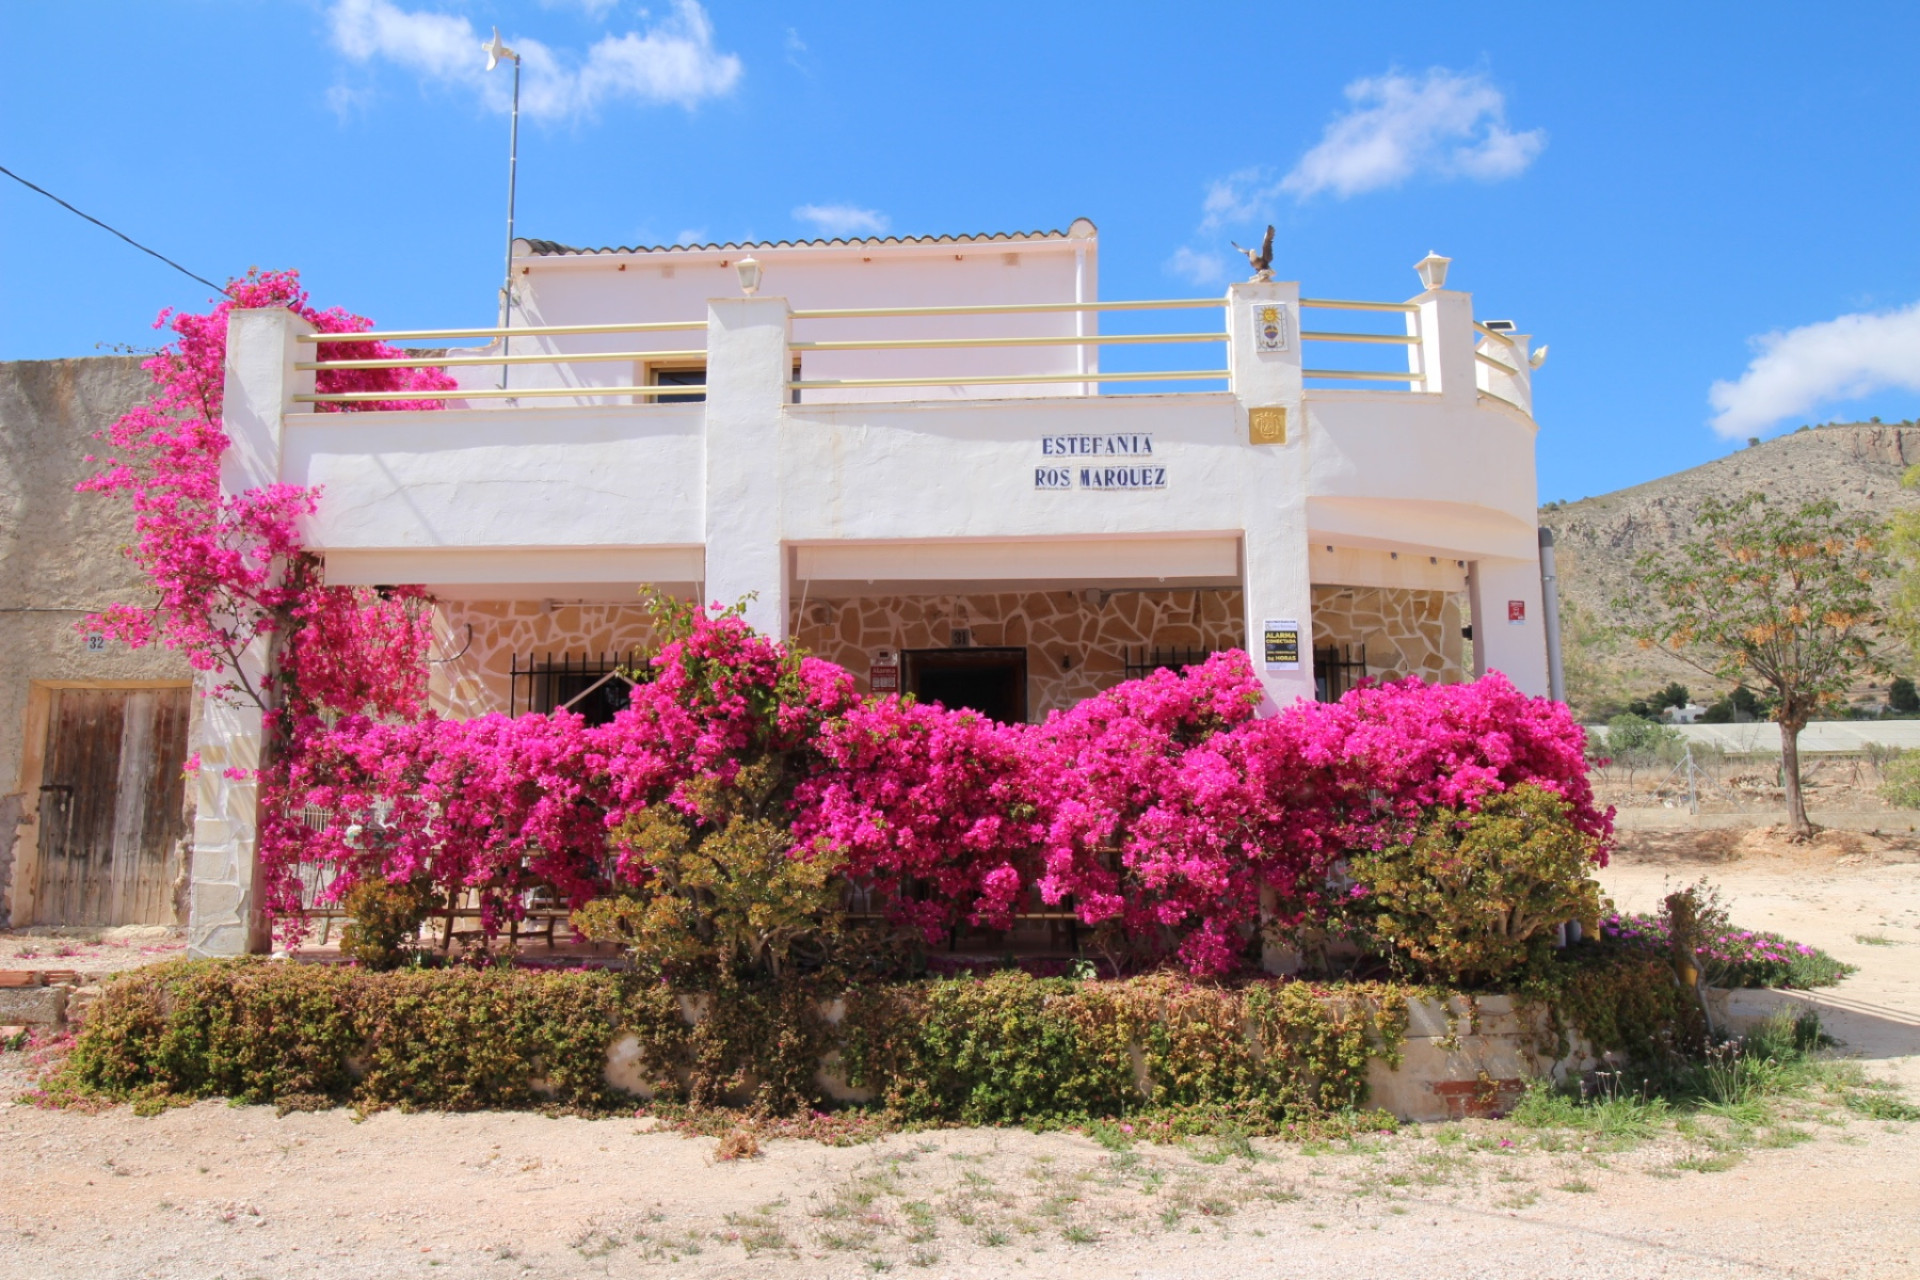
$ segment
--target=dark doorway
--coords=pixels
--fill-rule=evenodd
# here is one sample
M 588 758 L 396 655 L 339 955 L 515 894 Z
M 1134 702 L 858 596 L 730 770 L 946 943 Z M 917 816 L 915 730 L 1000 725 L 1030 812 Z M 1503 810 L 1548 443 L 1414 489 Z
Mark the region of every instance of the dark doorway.
M 951 709 L 971 709 L 1002 723 L 1025 723 L 1027 716 L 1027 656 L 1024 647 L 903 651 L 903 687 L 923 702 L 937 702 Z

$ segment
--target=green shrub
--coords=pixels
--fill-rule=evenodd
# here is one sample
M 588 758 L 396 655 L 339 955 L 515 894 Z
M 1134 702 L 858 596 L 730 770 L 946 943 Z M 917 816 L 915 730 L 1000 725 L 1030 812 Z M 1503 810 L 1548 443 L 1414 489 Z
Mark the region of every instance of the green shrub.
M 394 883 L 376 877 L 357 882 L 344 898 L 343 907 L 350 919 L 341 933 L 341 954 L 374 971 L 398 968 L 409 956 L 408 947 L 435 904 L 431 888 L 424 880 Z
M 83 1090 L 117 1096 L 227 1097 L 254 1104 L 298 1096 L 450 1110 L 536 1105 L 599 1106 L 611 1101 L 601 1076 L 614 1029 L 633 1019 L 635 1001 L 605 974 L 449 969 L 377 973 L 354 969 L 257 961 L 176 961 L 136 971 L 109 984 L 89 1018 L 64 1069 L 68 1082 Z
M 1361 1111 L 1373 1061 L 1398 1062 L 1410 994 L 1445 995 L 1375 982 L 1324 988 L 1297 981 L 1208 986 L 1166 974 L 1106 982 L 1040 979 L 1021 973 L 838 989 L 816 982 L 721 984 L 685 997 L 654 977 L 598 971 L 412 969 L 396 972 L 255 961 L 177 961 L 127 973 L 107 986 L 56 1083 L 59 1089 L 155 1106 L 206 1096 L 304 1107 L 319 1099 L 371 1108 L 552 1108 L 600 1113 L 635 1104 L 603 1081 L 610 1048 L 623 1033 L 639 1041 L 639 1073 L 662 1103 L 746 1107 L 763 1116 L 803 1116 L 826 1104 L 815 1072 L 834 1053 L 851 1084 L 871 1090 L 885 1122 L 1050 1125 L 1127 1117 L 1151 1124 L 1153 1133 L 1263 1133 Z M 1584 1032 L 1596 1049 L 1654 1062 L 1700 1040 L 1699 1011 L 1661 962 L 1633 949 L 1586 945 L 1537 973 L 1523 993 Z M 705 1014 L 690 1025 L 682 1002 Z
M 1607 724 L 1605 738 L 1605 752 L 1613 761 L 1630 769 L 1643 768 L 1673 756 L 1684 740 L 1677 730 L 1647 717 L 1629 712 L 1612 718 Z
M 352 1083 L 347 1060 L 360 1043 L 352 1010 L 353 972 L 329 967 L 281 964 L 174 961 L 143 969 L 110 983 L 93 1009 L 63 1070 L 71 1083 L 82 1089 L 117 1096 L 227 1097 L 258 1104 L 293 1094 L 344 1096 Z
M 839 857 L 826 851 L 794 857 L 790 825 L 778 802 L 783 778 L 777 761 L 761 760 L 742 767 L 729 787 L 707 781 L 687 788 L 698 818 L 675 804 L 652 805 L 619 827 L 613 846 L 648 871 L 645 883 L 619 895 L 597 899 L 573 914 L 574 925 L 590 939 L 623 945 L 641 971 L 683 980 L 781 978 L 804 964 L 823 964 L 841 924 Z
M 825 1103 L 815 1075 L 823 1059 L 837 1050 L 851 1083 L 874 1090 L 884 1113 L 906 1122 L 1054 1124 L 1133 1115 L 1159 1115 L 1187 1132 L 1224 1115 L 1251 1132 L 1364 1106 L 1369 1062 L 1396 1056 L 1405 1030 L 1406 988 L 1356 983 L 1336 998 L 1300 982 L 1214 988 L 1163 975 L 1109 983 L 1036 978 L 1017 971 L 970 978 L 834 990 L 816 983 L 718 984 L 691 997 L 705 1015 L 692 1025 L 682 1016 L 682 998 L 658 980 L 630 973 L 415 968 L 394 973 L 258 961 L 179 961 L 133 972 L 109 984 L 63 1071 L 64 1088 L 149 1103 L 222 1096 L 257 1103 L 318 1098 L 361 1105 L 453 1110 L 546 1107 L 599 1111 L 632 1104 L 603 1083 L 608 1050 L 622 1032 L 639 1041 L 641 1074 L 668 1103 L 745 1106 L 766 1115 L 802 1114 Z M 822 1013 L 834 998 L 841 1002 L 837 1022 Z
M 844 1054 L 852 1084 L 875 1089 L 889 1108 L 915 1120 L 951 1119 L 970 1124 L 1020 1122 L 1026 1119 L 1124 1114 L 1136 1102 L 1126 1024 L 1106 1001 L 1075 999 L 1081 986 L 1066 979 L 1038 979 L 1012 969 L 986 977 L 884 986 L 861 992 L 848 1002 Z
M 1898 714 L 1909 715 L 1920 711 L 1920 692 L 1912 678 L 1902 676 L 1894 678 L 1890 683 L 1888 694 L 1888 706 L 1891 711 Z
M 1882 785 L 1878 790 L 1879 796 L 1890 804 L 1903 808 L 1920 808 L 1920 752 L 1905 751 L 1881 764 Z
M 354 1023 L 365 1070 L 353 1094 L 366 1103 L 447 1110 L 521 1108 L 549 1103 L 591 1109 L 614 1102 L 603 1080 L 605 1059 L 617 1029 L 629 1018 L 620 983 L 604 975 L 583 972 L 542 974 L 506 969 L 446 969 L 357 976 L 352 989 Z
M 1573 826 L 1569 802 L 1542 787 L 1526 784 L 1486 798 L 1478 810 L 1434 809 L 1408 843 L 1354 854 L 1349 873 L 1365 891 L 1345 908 L 1350 925 L 1380 952 L 1397 958 L 1425 978 L 1450 983 L 1495 983 L 1545 959 L 1561 922 L 1598 918 L 1600 889 L 1590 874 L 1601 848 L 1597 839 Z
M 1570 948 L 1562 960 L 1531 975 L 1522 992 L 1549 1010 L 1560 1037 L 1577 1030 L 1595 1052 L 1642 1064 L 1665 1062 L 1692 1053 L 1707 1039 L 1705 1016 L 1693 991 L 1677 984 L 1671 966 L 1663 956 L 1602 941 Z M 1557 1055 L 1568 1047 L 1563 1043 L 1541 1047 Z

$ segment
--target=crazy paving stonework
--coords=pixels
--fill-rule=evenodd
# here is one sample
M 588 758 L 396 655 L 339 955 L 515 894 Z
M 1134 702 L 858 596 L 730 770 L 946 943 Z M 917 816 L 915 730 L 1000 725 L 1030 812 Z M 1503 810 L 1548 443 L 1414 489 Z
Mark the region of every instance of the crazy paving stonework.
M 434 708 L 444 715 L 463 719 L 510 709 L 513 659 L 517 655 L 523 668 L 532 660 L 626 655 L 653 643 L 652 616 L 638 604 L 548 604 L 542 601 L 506 602 L 441 602 L 435 637 L 431 691 Z M 524 683 L 517 711 L 526 711 Z
M 1083 592 L 1062 590 L 943 596 L 879 597 L 805 604 L 792 624 L 796 640 L 807 649 L 852 671 L 864 692 L 874 651 L 950 647 L 955 629 L 968 631 L 973 647 L 1024 647 L 1027 651 L 1029 719 L 1038 722 L 1050 711 L 1070 706 L 1125 679 L 1129 648 L 1137 660 L 1154 647 L 1215 651 L 1242 647 L 1244 630 L 1239 590 L 1194 590 Z
M 1364 644 L 1370 677 L 1389 678 L 1416 675 L 1430 681 L 1450 683 L 1464 679 L 1462 613 L 1457 593 L 1416 589 L 1314 586 L 1312 592 L 1314 646 L 1346 645 L 1356 660 Z
M 955 629 L 969 631 L 974 647 L 1023 647 L 1027 650 L 1029 716 L 1037 721 L 1126 679 L 1128 661 L 1140 661 L 1153 649 L 1216 651 L 1240 648 L 1244 642 L 1241 593 L 1236 589 L 1113 592 L 1041 591 L 961 595 L 893 596 L 796 604 L 790 626 L 799 645 L 850 670 L 864 693 L 874 651 L 950 647 Z M 650 615 L 639 605 L 514 602 L 441 602 L 434 649 L 432 700 L 442 714 L 463 718 L 509 710 L 513 662 L 626 654 L 649 646 L 655 637 Z M 1414 674 L 1436 681 L 1463 679 L 1461 611 L 1453 594 L 1435 591 L 1315 586 L 1313 590 L 1314 646 L 1365 644 L 1370 674 L 1378 678 Z

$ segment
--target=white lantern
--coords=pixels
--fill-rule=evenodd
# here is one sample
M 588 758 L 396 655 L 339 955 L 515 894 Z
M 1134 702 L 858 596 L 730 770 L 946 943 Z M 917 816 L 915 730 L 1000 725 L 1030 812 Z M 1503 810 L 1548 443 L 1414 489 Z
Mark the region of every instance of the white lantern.
M 736 265 L 742 292 L 749 297 L 756 294 L 760 286 L 762 275 L 762 265 L 750 255 L 739 260 Z
M 1438 290 L 1444 288 L 1451 259 L 1430 251 L 1428 255 L 1415 265 L 1415 269 L 1425 288 L 1429 290 Z

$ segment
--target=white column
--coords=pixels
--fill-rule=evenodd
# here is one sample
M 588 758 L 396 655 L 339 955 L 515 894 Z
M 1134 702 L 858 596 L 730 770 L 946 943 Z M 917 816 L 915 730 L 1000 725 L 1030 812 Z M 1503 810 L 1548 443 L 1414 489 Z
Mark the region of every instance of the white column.
M 1479 337 L 1473 327 L 1472 298 L 1469 293 L 1441 289 L 1427 291 L 1409 300 L 1418 307 L 1419 345 L 1418 370 L 1426 375 L 1425 383 L 1415 385 L 1413 390 L 1441 394 L 1447 401 L 1471 406 L 1477 402 L 1475 347 Z
M 705 426 L 705 599 L 729 605 L 750 594 L 745 617 L 756 630 L 778 639 L 787 633 L 787 585 L 778 450 L 791 367 L 788 343 L 790 310 L 786 298 L 745 297 L 710 301 Z
M 1537 556 L 1529 559 L 1481 559 L 1471 563 L 1469 585 L 1473 633 L 1474 674 L 1477 678 L 1491 671 L 1501 671 L 1523 692 L 1541 697 L 1550 693 L 1544 635 L 1542 589 Z
M 263 716 L 258 707 L 208 700 L 201 707 L 191 746 L 201 765 L 192 782 L 195 810 L 189 903 L 189 955 L 232 956 L 264 951 L 270 943 L 255 891 L 259 789 L 254 776 L 263 760 Z M 229 316 L 223 397 L 223 426 L 231 443 L 221 459 L 221 488 L 227 495 L 280 481 L 281 438 L 285 415 L 295 408 L 291 396 L 313 391 L 314 374 L 294 371 L 295 361 L 312 359 L 312 349 L 295 342 L 298 334 L 312 331 L 312 325 L 285 309 L 237 310 Z M 257 642 L 242 658 L 248 682 L 258 689 L 270 666 L 269 646 Z M 199 675 L 201 689 L 231 680 L 231 673 L 218 671 Z M 242 773 L 239 779 L 226 776 L 229 769 Z
M 1287 282 L 1247 282 L 1230 286 L 1227 301 L 1231 387 L 1239 403 L 1239 447 L 1247 451 L 1244 529 L 1244 574 L 1246 626 L 1250 656 L 1268 694 L 1267 712 L 1314 695 L 1311 602 L 1306 511 L 1306 416 L 1302 381 L 1297 283 Z M 1295 633 L 1298 663 L 1291 671 L 1267 663 L 1266 638 L 1271 624 L 1286 623 Z M 1284 443 L 1258 442 L 1275 438 L 1254 426 L 1277 410 L 1284 416 Z M 1265 336 L 1264 308 L 1276 307 L 1282 332 L 1277 341 Z

